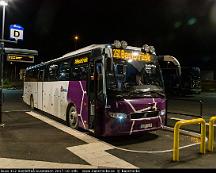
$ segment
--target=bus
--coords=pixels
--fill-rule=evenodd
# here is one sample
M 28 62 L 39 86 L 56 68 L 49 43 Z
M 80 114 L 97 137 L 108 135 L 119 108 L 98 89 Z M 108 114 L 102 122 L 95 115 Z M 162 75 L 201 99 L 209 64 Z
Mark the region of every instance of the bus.
M 164 126 L 166 110 L 166 98 L 164 92 L 164 85 L 160 67 L 158 63 L 158 58 L 155 53 L 153 46 L 144 45 L 142 48 L 128 46 L 126 41 L 116 41 L 112 44 L 103 44 L 91 45 L 66 54 L 61 57 L 33 66 L 27 68 L 25 73 L 23 100 L 27 104 L 33 109 L 35 108 L 43 111 L 67 122 L 68 126 L 74 129 L 82 128 L 91 131 L 97 136 L 115 136 L 137 134 L 147 131 L 151 131 L 160 129 Z
M 159 56 L 165 58 L 161 61 L 159 61 L 160 66 L 162 71 L 165 87 L 166 93 L 174 95 L 181 95 L 200 94 L 201 92 L 201 75 L 200 68 L 198 67 L 191 67 L 181 66 L 177 59 L 175 57 L 169 55 Z M 175 61 L 172 60 L 176 59 L 175 60 Z
M 201 72 L 199 67 L 198 67 L 192 66 L 194 67 L 183 67 L 182 70 L 181 81 L 180 85 L 180 89 L 185 95 L 188 94 L 200 94 L 202 90 L 201 83 Z

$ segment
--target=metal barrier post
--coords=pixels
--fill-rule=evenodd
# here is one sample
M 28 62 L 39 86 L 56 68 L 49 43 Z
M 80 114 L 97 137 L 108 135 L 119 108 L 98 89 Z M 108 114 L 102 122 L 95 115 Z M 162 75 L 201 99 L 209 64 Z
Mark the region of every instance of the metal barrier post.
M 200 102 L 200 116 L 203 117 L 203 101 L 202 100 L 198 101 Z
M 201 137 L 200 149 L 200 153 L 205 154 L 205 146 L 206 130 L 206 126 L 205 122 L 206 123 L 204 119 L 202 118 L 196 118 L 198 119 L 186 120 L 178 121 L 175 125 L 174 130 L 174 134 L 173 151 L 173 161 L 179 161 L 179 131 L 181 126 L 184 125 L 201 124 L 201 132 L 200 139 Z
M 214 121 L 216 121 L 216 116 L 214 116 L 210 118 L 209 123 L 209 131 L 208 146 L 208 151 L 209 151 L 213 152 L 214 146 Z

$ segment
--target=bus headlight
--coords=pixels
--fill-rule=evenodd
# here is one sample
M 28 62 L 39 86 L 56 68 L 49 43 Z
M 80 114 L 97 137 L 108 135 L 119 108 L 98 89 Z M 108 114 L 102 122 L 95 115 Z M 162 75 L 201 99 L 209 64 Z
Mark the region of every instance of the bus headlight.
M 161 110 L 159 114 L 160 116 L 164 116 L 166 114 L 166 110 L 164 109 L 165 110 Z
M 127 114 L 123 113 L 119 113 L 109 112 L 109 116 L 113 118 L 120 119 L 118 120 L 122 120 L 127 118 Z

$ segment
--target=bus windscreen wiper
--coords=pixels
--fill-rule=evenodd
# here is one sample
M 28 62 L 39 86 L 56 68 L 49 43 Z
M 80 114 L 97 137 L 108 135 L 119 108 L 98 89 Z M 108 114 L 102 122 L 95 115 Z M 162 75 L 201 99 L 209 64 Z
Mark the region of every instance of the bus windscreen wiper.
M 162 90 L 137 90 L 136 88 L 136 90 L 129 92 L 132 94 L 137 94 L 150 93 L 155 93 L 161 96 L 165 97 L 165 94 L 160 91 Z
M 165 97 L 165 94 L 160 90 L 150 90 L 150 92 L 155 93 L 161 96 Z

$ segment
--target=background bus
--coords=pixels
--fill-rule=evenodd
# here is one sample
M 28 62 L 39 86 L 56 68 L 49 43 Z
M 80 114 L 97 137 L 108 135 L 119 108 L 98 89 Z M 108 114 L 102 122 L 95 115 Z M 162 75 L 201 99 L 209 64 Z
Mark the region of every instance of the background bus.
M 34 66 L 27 68 L 25 77 L 23 98 L 25 102 L 33 108 L 39 109 L 66 121 L 71 128 L 81 128 L 92 131 L 97 135 L 107 136 L 124 135 L 139 133 L 146 131 L 156 130 L 162 128 L 165 120 L 166 106 L 162 77 L 157 57 L 154 53 L 152 48 L 146 45 L 142 48 L 127 46 L 126 42 L 121 42 L 117 41 L 111 45 L 106 44 L 89 46 L 67 54 L 59 58 Z
M 160 66 L 162 70 L 165 87 L 166 93 L 174 95 L 183 95 L 196 94 L 200 94 L 201 92 L 201 77 L 200 68 L 198 67 L 184 67 L 180 66 L 180 63 L 177 63 L 177 64 L 171 61 L 160 61 Z

